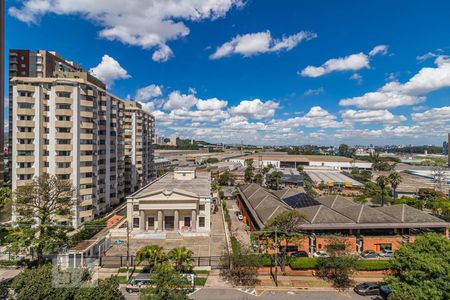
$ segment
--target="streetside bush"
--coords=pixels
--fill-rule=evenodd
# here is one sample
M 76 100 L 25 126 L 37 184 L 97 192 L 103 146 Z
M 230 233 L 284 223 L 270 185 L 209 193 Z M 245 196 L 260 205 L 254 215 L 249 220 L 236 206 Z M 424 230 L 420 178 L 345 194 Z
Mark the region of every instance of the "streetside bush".
M 297 258 L 292 258 L 289 263 L 291 269 L 296 270 L 315 269 L 317 269 L 317 259 L 312 257 L 299 257 Z
M 359 271 L 377 271 L 388 270 L 389 268 L 389 260 L 358 260 L 356 263 L 356 269 Z

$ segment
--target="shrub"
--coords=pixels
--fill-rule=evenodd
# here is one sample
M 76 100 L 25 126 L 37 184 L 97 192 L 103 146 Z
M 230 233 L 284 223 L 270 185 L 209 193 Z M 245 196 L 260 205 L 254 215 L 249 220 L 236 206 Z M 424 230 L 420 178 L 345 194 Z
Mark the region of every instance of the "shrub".
M 71 237 L 70 242 L 71 245 L 75 245 L 81 242 L 81 241 L 90 239 L 99 232 L 106 226 L 106 221 L 104 218 L 100 218 L 94 220 L 85 222 L 83 228 L 78 232 Z
M 313 269 L 317 269 L 317 259 L 312 257 L 297 257 L 299 258 L 295 258 L 291 259 L 289 264 L 290 264 L 291 269 L 296 270 Z
M 360 271 L 375 271 L 388 270 L 389 268 L 389 260 L 358 260 L 356 264 L 356 269 Z

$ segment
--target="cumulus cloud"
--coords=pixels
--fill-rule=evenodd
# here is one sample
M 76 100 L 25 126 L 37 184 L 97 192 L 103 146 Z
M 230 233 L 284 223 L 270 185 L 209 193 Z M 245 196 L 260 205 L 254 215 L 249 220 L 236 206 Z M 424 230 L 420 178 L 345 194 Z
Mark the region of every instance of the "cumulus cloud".
M 326 128 L 337 128 L 342 126 L 341 122 L 336 121 L 337 117 L 326 110 L 319 106 L 313 106 L 308 113 L 301 117 L 290 118 L 285 120 L 272 120 L 272 126 L 279 129 L 284 128 L 291 128 L 304 127 L 311 128 L 315 127 Z
M 373 92 L 369 92 L 361 96 L 346 99 L 342 99 L 339 103 L 343 106 L 348 106 L 353 105 L 365 109 L 386 109 L 406 105 L 414 105 L 422 102 L 426 100 L 424 94 L 450 86 L 450 59 L 445 56 L 438 56 L 435 61 L 437 67 L 434 68 L 430 67 L 423 68 L 416 74 L 403 84 L 397 81 L 393 81 L 386 84 L 377 91 Z
M 311 77 L 315 78 L 332 72 L 339 71 L 359 70 L 365 68 L 369 68 L 369 58 L 366 54 L 362 53 L 354 54 L 345 57 L 335 58 L 327 60 L 324 64 L 318 67 L 312 66 L 308 66 L 300 72 L 300 75 L 306 77 Z
M 196 104 L 197 109 L 201 111 L 207 111 L 207 110 L 211 111 L 220 110 L 224 108 L 228 105 L 228 102 L 226 101 L 220 100 L 216 98 L 211 98 L 213 99 L 201 100 L 200 98 Z
M 450 106 L 443 106 L 445 107 L 433 108 L 432 109 L 419 113 L 413 113 L 412 116 L 413 121 L 423 123 L 438 123 L 445 124 L 450 122 Z
M 136 91 L 135 100 L 138 101 L 142 102 L 146 102 L 153 98 L 162 96 L 162 90 L 160 86 L 153 84 L 150 85 L 143 88 L 141 88 Z
M 404 115 L 393 115 L 390 111 L 386 110 L 347 110 L 342 112 L 342 117 L 344 122 L 348 122 L 351 123 L 356 122 L 364 124 L 378 123 L 379 124 L 394 124 L 402 122 L 408 119 Z
M 341 71 L 355 71 L 360 70 L 366 68 L 370 68 L 370 57 L 379 54 L 387 54 L 388 45 L 378 45 L 371 50 L 368 55 L 362 52 L 342 57 L 330 59 L 328 60 L 320 66 L 308 66 L 302 70 L 299 74 L 305 77 L 319 77 L 328 74 L 332 72 Z
M 175 91 L 169 94 L 168 100 L 164 105 L 164 109 L 168 110 L 181 109 L 189 109 L 193 106 L 197 104 L 198 100 L 194 93 L 187 94 L 183 94 L 182 95 L 180 91 Z
M 99 79 L 103 81 L 108 87 L 112 86 L 116 80 L 123 79 L 127 79 L 131 77 L 125 69 L 121 67 L 118 61 L 108 55 L 105 54 L 102 58 L 101 62 L 97 66 L 90 69 L 90 73 L 91 73 Z
M 81 0 L 24 0 L 19 8 L 14 6 L 9 9 L 9 14 L 28 24 L 37 24 L 42 16 L 47 14 L 68 15 L 76 15 L 102 27 L 99 36 L 109 40 L 115 40 L 128 45 L 138 46 L 144 49 L 156 49 L 152 57 L 155 61 L 165 61 L 173 55 L 172 51 L 166 43 L 187 36 L 190 31 L 184 22 L 189 21 L 212 20 L 224 16 L 230 9 L 244 5 L 242 0 L 144 0 L 140 1 L 102 0 L 89 1 Z
M 290 36 L 284 36 L 280 39 L 273 39 L 269 30 L 265 32 L 252 33 L 236 36 L 230 41 L 225 43 L 216 49 L 214 53 L 210 55 L 210 59 L 217 59 L 235 54 L 239 54 L 246 57 L 254 55 L 268 52 L 289 51 L 295 47 L 304 40 L 310 40 L 317 37 L 316 33 L 310 32 L 302 31 Z
M 255 99 L 253 100 L 245 100 L 240 102 L 237 106 L 231 107 L 229 111 L 233 115 L 238 115 L 243 116 L 248 118 L 259 119 L 274 117 L 276 110 L 279 106 L 279 103 L 271 100 L 264 102 L 259 99 Z

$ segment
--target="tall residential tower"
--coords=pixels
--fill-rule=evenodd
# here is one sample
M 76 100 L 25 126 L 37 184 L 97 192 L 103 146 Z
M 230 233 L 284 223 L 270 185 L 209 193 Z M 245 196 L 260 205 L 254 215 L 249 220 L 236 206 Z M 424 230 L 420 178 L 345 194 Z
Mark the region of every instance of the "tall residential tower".
M 54 70 L 51 77 L 13 77 L 11 82 L 12 116 L 11 124 L 12 140 L 12 180 L 13 190 L 45 172 L 63 179 L 71 180 L 76 190 L 77 203 L 74 207 L 71 223 L 76 227 L 102 213 L 125 199 L 127 195 L 137 190 L 152 180 L 154 176 L 152 140 L 154 133 L 154 118 L 150 113 L 143 111 L 139 103 L 132 101 L 125 101 L 109 93 L 102 82 L 86 72 L 71 70 Z

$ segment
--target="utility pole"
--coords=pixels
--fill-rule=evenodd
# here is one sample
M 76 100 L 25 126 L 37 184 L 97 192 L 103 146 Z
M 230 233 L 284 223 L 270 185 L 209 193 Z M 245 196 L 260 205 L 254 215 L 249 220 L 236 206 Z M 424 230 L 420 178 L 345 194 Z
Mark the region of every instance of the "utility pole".
M 275 228 L 275 272 L 274 277 L 276 286 L 278 286 L 277 276 L 278 270 L 278 250 L 279 246 L 278 245 L 278 241 L 277 228 Z
M 128 219 L 127 222 L 127 277 L 127 282 L 129 279 L 129 269 L 130 261 L 129 263 L 130 253 L 130 248 L 129 244 L 130 240 L 129 241 L 130 229 L 130 225 Z

